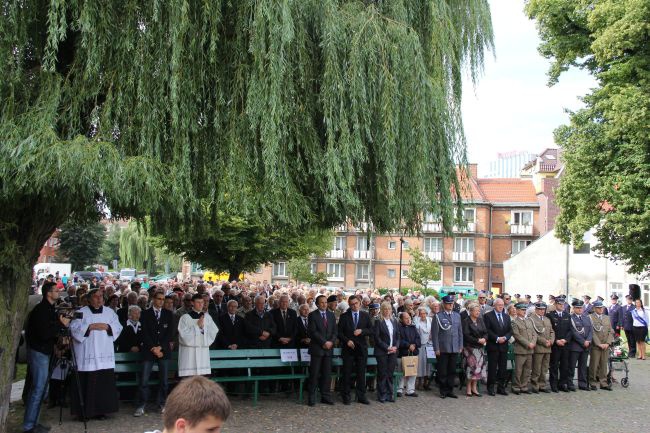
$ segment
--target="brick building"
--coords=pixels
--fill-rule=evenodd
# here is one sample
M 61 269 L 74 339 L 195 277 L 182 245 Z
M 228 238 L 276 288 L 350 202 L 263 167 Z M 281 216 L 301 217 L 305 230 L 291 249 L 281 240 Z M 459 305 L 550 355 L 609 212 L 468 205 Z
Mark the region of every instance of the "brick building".
M 559 208 L 556 202 L 555 195 L 555 190 L 559 186 L 560 178 L 563 173 L 564 165 L 561 156 L 562 156 L 561 149 L 553 148 L 547 148 L 523 167 L 520 174 L 521 179 L 529 179 L 533 182 L 540 207 L 540 215 L 538 225 L 541 236 L 553 229 L 559 212 Z
M 37 263 L 50 263 L 55 262 L 56 258 L 58 254 L 59 246 L 59 236 L 60 230 L 56 229 L 54 233 L 48 239 L 43 246 L 40 251 L 39 256 Z
M 499 291 L 504 289 L 503 262 L 510 257 L 523 249 L 539 236 L 539 207 L 532 180 L 512 179 L 477 178 L 476 164 L 472 164 L 468 188 L 464 195 L 466 228 L 454 227 L 453 236 L 444 236 L 440 224 L 429 217 L 425 217 L 420 236 L 403 236 L 401 287 L 411 287 L 416 285 L 408 278 L 410 247 L 416 247 L 441 264 L 442 271 L 440 280 L 431 284 L 433 288 L 447 287 L 464 287 L 479 290 L 494 288 Z M 326 272 L 329 276 L 328 285 L 347 287 L 398 287 L 400 263 L 400 233 L 368 233 L 366 224 L 356 227 L 345 225 L 337 227 L 332 249 L 323 257 L 313 258 L 311 269 L 315 272 Z M 246 276 L 253 281 L 265 280 L 282 284 L 288 282 L 286 262 L 277 262 Z

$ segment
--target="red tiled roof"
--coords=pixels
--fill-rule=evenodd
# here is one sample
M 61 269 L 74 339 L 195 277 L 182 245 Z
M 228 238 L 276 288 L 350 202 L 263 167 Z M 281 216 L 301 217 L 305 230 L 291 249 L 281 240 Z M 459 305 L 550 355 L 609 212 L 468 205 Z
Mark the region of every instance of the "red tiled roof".
M 486 200 L 478 185 L 476 176 L 474 171 L 473 174 L 470 170 L 464 171 L 457 169 L 457 175 L 459 178 L 462 190 L 461 191 L 461 195 L 463 200 L 478 202 L 481 201 L 486 201 Z
M 511 178 L 491 178 L 487 179 L 477 179 L 477 185 L 486 201 L 493 203 L 536 203 L 537 201 L 535 188 L 531 180 Z

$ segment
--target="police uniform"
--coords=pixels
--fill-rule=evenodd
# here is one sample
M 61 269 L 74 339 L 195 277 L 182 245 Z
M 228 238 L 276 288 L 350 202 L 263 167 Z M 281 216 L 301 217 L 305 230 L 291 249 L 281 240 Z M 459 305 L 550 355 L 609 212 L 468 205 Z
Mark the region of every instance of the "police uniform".
M 543 314 L 541 316 L 537 314 L 538 310 L 546 311 L 546 305 L 543 301 L 535 304 L 536 312 L 530 316 L 536 335 L 536 344 L 533 357 L 533 364 L 531 380 L 531 384 L 533 392 L 539 391 L 542 392 L 550 392 L 547 386 L 546 379 L 546 373 L 549 369 L 550 359 L 553 344 L 555 340 L 555 334 L 550 319 Z
M 569 344 L 573 338 L 571 327 L 572 327 L 570 314 L 566 313 L 564 307 L 564 298 L 559 295 L 556 299 L 556 307 L 555 311 L 547 313 L 547 317 L 549 318 L 552 325 L 555 336 L 555 340 L 551 352 L 549 374 L 549 380 L 552 392 L 557 392 L 560 390 L 567 392 L 569 385 L 570 367 L 569 369 L 570 353 Z M 561 346 L 558 342 L 563 343 Z
M 593 331 L 590 319 L 587 315 L 582 314 L 578 315 L 574 311 L 571 315 L 572 332 L 573 338 L 570 344 L 570 376 L 569 389 L 574 391 L 573 382 L 574 370 L 578 368 L 578 385 L 581 390 L 590 391 L 587 375 L 587 361 L 590 350 L 590 346 L 592 341 L 592 335 Z M 578 307 L 583 308 L 584 302 L 580 300 L 576 300 L 571 304 L 574 308 Z M 585 347 L 586 342 L 590 343 Z
M 440 397 L 443 398 L 449 397 L 458 398 L 453 392 L 456 367 L 459 352 L 463 349 L 463 335 L 460 314 L 454 311 L 448 312 L 444 310 L 433 316 L 431 334 L 433 347 L 437 354 L 437 376 L 439 381 L 440 391 Z M 442 298 L 444 304 L 454 304 L 454 296 L 448 295 Z
M 607 382 L 607 371 L 609 351 L 609 345 L 614 341 L 614 332 L 611 325 L 610 318 L 606 315 L 597 313 L 596 310 L 604 307 L 601 301 L 597 301 L 593 303 L 594 311 L 590 316 L 593 329 L 593 342 L 591 349 L 589 367 L 589 382 L 592 390 L 596 390 L 596 384 L 600 381 L 600 388 L 603 389 L 611 390 L 611 386 Z M 600 344 L 608 344 L 607 348 L 603 349 L 598 346 Z
M 516 316 L 511 322 L 512 332 L 515 341 L 513 346 L 515 357 L 515 371 L 513 376 L 512 391 L 514 394 L 525 393 L 530 393 L 528 386 L 531 376 L 534 349 L 529 347 L 530 344 L 535 344 L 537 337 L 532 322 L 529 318 Z M 527 310 L 527 303 L 518 303 L 514 306 L 519 310 Z

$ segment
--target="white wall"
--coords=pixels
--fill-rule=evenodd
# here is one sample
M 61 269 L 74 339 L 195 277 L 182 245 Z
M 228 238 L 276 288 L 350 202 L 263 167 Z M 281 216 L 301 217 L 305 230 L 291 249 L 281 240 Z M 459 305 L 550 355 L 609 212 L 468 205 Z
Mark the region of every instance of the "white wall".
M 510 293 L 516 293 L 536 295 L 541 294 L 546 299 L 548 294 L 566 294 L 567 262 L 567 252 L 568 256 L 569 296 L 580 297 L 587 294 L 593 297 L 599 295 L 607 299 L 611 293 L 611 283 L 621 283 L 621 293 L 627 294 L 629 283 L 639 283 L 637 276 L 628 273 L 624 265 L 597 256 L 592 252 L 588 254 L 577 254 L 573 252 L 573 246 L 562 245 L 556 237 L 554 230 L 541 237 L 517 255 L 504 262 L 504 272 L 506 291 Z M 593 231 L 585 234 L 584 240 L 594 246 L 597 242 L 593 235 Z

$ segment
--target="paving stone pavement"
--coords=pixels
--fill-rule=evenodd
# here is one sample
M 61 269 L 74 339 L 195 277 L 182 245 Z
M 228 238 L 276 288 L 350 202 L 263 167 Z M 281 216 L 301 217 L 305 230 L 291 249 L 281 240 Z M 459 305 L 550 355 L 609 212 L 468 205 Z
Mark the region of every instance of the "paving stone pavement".
M 228 433 L 251 432 L 272 432 L 295 433 L 300 432 L 359 433 L 408 432 L 488 432 L 492 433 L 565 432 L 583 431 L 597 433 L 633 432 L 638 433 L 650 432 L 650 361 L 630 360 L 630 386 L 626 389 L 615 383 L 613 392 L 603 391 L 529 395 L 467 398 L 459 392 L 459 400 L 440 399 L 435 392 L 420 392 L 417 398 L 400 397 L 395 404 L 373 402 L 369 407 L 355 403 L 345 407 L 338 399 L 335 406 L 318 405 L 312 408 L 297 404 L 294 396 L 289 397 L 279 396 L 262 397 L 255 409 L 250 400 L 233 399 L 233 413 L 222 432 Z M 158 428 L 162 429 L 160 414 L 152 413 L 140 418 L 132 417 L 133 408 L 123 403 L 121 412 L 104 421 L 91 421 L 88 425 L 88 433 L 141 433 Z M 58 426 L 58 409 L 44 410 L 40 421 L 52 426 L 51 433 L 83 433 L 83 424 L 71 420 L 68 413 L 64 412 L 62 425 Z M 23 407 L 19 402 L 12 405 L 9 432 L 20 432 Z M 632 418 L 623 414 L 636 414 Z

